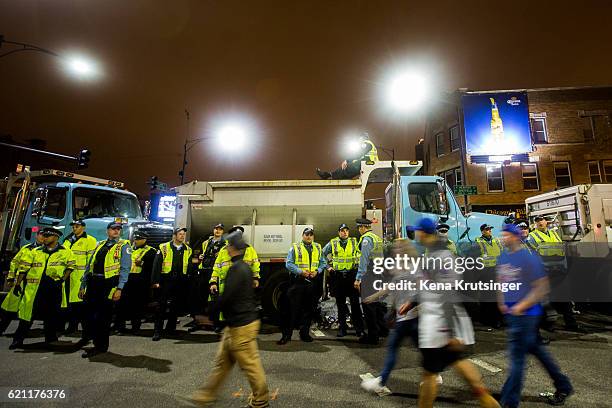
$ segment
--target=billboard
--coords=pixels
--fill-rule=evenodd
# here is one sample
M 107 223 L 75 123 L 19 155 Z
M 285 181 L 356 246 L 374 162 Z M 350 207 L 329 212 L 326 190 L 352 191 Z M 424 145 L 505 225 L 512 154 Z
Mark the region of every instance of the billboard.
M 168 193 L 155 192 L 151 194 L 150 200 L 151 202 L 151 210 L 149 215 L 149 219 L 154 221 L 165 222 L 169 222 L 175 220 L 176 195 Z
M 480 156 L 510 155 L 524 153 L 532 151 L 527 94 L 526 92 L 501 92 L 497 93 L 480 93 L 466 94 L 462 96 L 462 105 L 463 109 L 466 146 L 466 154 Z

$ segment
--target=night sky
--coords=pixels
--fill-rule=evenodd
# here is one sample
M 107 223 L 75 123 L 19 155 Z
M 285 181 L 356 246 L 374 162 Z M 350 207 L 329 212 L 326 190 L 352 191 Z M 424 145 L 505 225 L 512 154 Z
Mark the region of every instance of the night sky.
M 380 99 L 380 89 L 392 69 L 407 66 L 425 71 L 434 91 L 451 91 L 460 87 L 475 89 L 506 89 L 569 86 L 612 85 L 612 2 L 606 1 L 425 1 L 303 1 L 89 1 L 81 0 L 30 1 L 0 0 L 0 32 L 9 40 L 31 43 L 62 53 L 80 52 L 98 61 L 104 74 L 95 81 L 73 80 L 62 72 L 55 57 L 34 53 L 19 53 L 0 59 L 0 133 L 19 141 L 35 138 L 45 139 L 50 150 L 71 154 L 86 146 L 94 152 L 88 174 L 125 181 L 130 189 L 143 194 L 149 177 L 155 175 L 172 185 L 177 184 L 187 126 L 184 109 L 191 111 L 191 138 L 211 136 L 216 123 L 228 117 L 246 117 L 252 126 L 254 146 L 245 154 L 220 153 L 216 145 L 208 140 L 192 148 L 186 179 L 219 180 L 314 178 L 314 167 L 330 168 L 342 160 L 341 140 L 348 129 L 368 130 L 375 143 L 397 149 L 397 158 L 413 159 L 415 141 L 422 136 L 426 106 L 406 118 L 391 114 Z

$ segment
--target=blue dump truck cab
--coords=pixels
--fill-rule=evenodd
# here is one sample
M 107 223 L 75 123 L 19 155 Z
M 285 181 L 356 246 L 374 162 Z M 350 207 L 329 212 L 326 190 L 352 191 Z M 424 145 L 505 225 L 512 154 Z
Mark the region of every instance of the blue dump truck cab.
M 74 220 L 81 219 L 85 221 L 87 234 L 103 241 L 107 237 L 106 228 L 109 222 L 116 221 L 124 224 L 121 238 L 130 239 L 135 231 L 144 231 L 149 235 L 148 244 L 156 247 L 160 243 L 170 241 L 172 234 L 172 227 L 160 223 L 148 221 L 144 218 L 136 195 L 123 189 L 123 183 L 54 170 L 42 170 L 15 174 L 3 181 L 1 231 L 0 239 L 3 271 L 11 257 L 22 246 L 35 240 L 36 231 L 52 225 L 63 232 L 62 241 L 71 231 L 70 223 Z
M 393 223 L 386 224 L 395 231 L 387 231 L 388 235 L 413 238 L 409 227 L 415 225 L 417 221 L 424 217 L 428 217 L 439 223 L 445 223 L 449 225 L 448 237 L 460 246 L 470 247 L 477 237 L 481 235 L 480 226 L 485 223 L 493 226 L 493 236 L 499 236 L 507 217 L 474 212 L 465 214 L 457 202 L 452 191 L 448 187 L 443 178 L 435 176 L 400 176 L 396 188 L 393 183 L 386 188 L 386 204 L 387 220 L 395 219 Z

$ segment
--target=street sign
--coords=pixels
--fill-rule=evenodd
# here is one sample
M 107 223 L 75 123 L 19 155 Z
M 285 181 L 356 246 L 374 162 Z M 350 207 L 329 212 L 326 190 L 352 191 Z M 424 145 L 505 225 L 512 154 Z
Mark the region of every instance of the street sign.
M 455 195 L 476 195 L 478 194 L 477 190 L 477 186 L 473 185 L 455 185 L 453 189 Z

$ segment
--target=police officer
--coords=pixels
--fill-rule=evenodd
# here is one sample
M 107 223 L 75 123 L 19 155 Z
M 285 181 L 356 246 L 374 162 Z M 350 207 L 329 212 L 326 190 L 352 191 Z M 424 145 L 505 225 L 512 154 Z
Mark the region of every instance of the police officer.
M 525 222 L 519 222 L 517 225 L 521 232 L 521 247 L 529 251 L 531 253 L 532 249 L 527 242 L 529 237 L 529 233 L 530 233 L 528 224 Z
M 40 246 L 44 244 L 43 230 L 39 228 L 34 243 L 29 243 L 20 248 L 20 249 L 10 262 L 9 270 L 6 278 L 7 280 L 7 285 L 9 290 L 0 308 L 0 336 L 4 333 L 13 319 L 17 316 L 21 295 L 17 295 L 13 289 L 18 272 L 19 267 L 21 263 L 21 259 L 28 253 Z
M 201 329 L 201 325 L 197 322 L 195 316 L 204 314 L 208 302 L 210 281 L 212 276 L 214 264 L 219 252 L 225 245 L 225 240 L 223 239 L 224 225 L 220 223 L 213 226 L 213 235 L 211 236 L 202 243 L 201 252 L 198 257 L 199 262 L 197 277 L 197 284 L 192 287 L 192 312 L 194 316 L 194 326 L 188 329 L 189 332 L 194 332 Z
M 436 228 L 441 239 L 446 240 L 446 245 L 453 255 L 457 255 L 457 249 L 455 243 L 449 238 L 448 237 L 448 232 L 450 228 L 449 224 L 443 223 L 439 223 Z
M 479 273 L 478 277 L 480 281 L 487 282 L 491 280 L 495 281 L 496 277 L 495 268 L 497 264 L 497 259 L 503 250 L 501 242 L 496 238 L 492 236 L 492 226 L 485 223 L 480 226 L 481 236 L 476 238 L 476 242 L 480 250 L 480 255 L 483 261 L 484 267 Z M 486 325 L 489 325 L 488 331 L 501 327 L 502 317 L 497 306 L 497 298 L 495 294 L 485 290 L 480 299 L 481 322 Z
M 157 251 L 152 247 L 147 244 L 148 234 L 143 231 L 136 231 L 133 236 L 132 253 L 131 257 L 132 263 L 127 283 L 125 285 L 119 303 L 119 308 L 115 328 L 122 333 L 127 331 L 125 326 L 126 320 L 130 319 L 132 332 L 136 332 L 140 329 L 142 320 L 148 300 L 153 265 Z
M 327 260 L 327 270 L 330 276 L 332 292 L 336 299 L 336 304 L 338 312 L 338 318 L 339 328 L 337 337 L 343 337 L 347 335 L 347 325 L 346 320 L 348 312 L 348 308 L 346 302 L 348 297 L 350 302 L 351 310 L 351 321 L 358 337 L 364 334 L 364 325 L 359 298 L 359 292 L 355 289 L 353 284 L 356 276 L 359 254 L 357 240 L 353 237 L 349 237 L 349 228 L 347 224 L 341 224 L 338 229 L 338 237 L 333 238 L 323 249 L 323 255 Z
M 377 150 L 373 142 L 369 138 L 368 134 L 364 133 L 360 138 L 360 148 L 355 158 L 355 156 L 348 158 L 342 162 L 340 168 L 333 170 L 332 172 L 322 171 L 317 167 L 316 171 L 319 177 L 323 179 L 351 179 L 356 177 L 360 174 L 361 168 L 361 162 L 364 161 L 369 165 L 376 163 L 379 159 L 378 158 Z
M 543 216 L 539 215 L 534 218 L 537 227 L 528 235 L 527 243 L 534 251 L 540 255 L 546 272 L 551 282 L 551 288 L 555 288 L 556 285 L 564 279 L 567 268 L 564 245 L 562 240 L 555 230 L 549 229 L 547 220 Z M 563 315 L 566 329 L 571 331 L 584 332 L 583 328 L 578 325 L 572 312 L 570 302 L 550 302 L 556 311 Z
M 282 337 L 276 344 L 283 345 L 290 341 L 294 327 L 300 325 L 300 339 L 305 342 L 312 342 L 313 340 L 309 333 L 314 312 L 318 301 L 317 294 L 318 275 L 325 270 L 326 263 L 320 244 L 314 242 L 314 230 L 308 226 L 303 232 L 301 242 L 293 244 L 287 255 L 286 265 L 291 277 L 291 285 L 287 292 L 287 296 L 290 306 L 290 313 L 285 314 L 282 324 Z
M 161 244 L 155 260 L 155 265 L 153 269 L 152 280 L 153 288 L 159 289 L 158 300 L 159 305 L 156 311 L 154 333 L 152 339 L 154 341 L 160 341 L 164 324 L 164 314 L 168 308 L 167 322 L 164 330 L 171 335 L 176 332 L 176 321 L 181 309 L 186 290 L 187 277 L 192 255 L 192 249 L 186 244 L 186 228 L 176 228 L 173 234 L 172 241 Z
M 213 269 L 209 283 L 211 297 L 208 299 L 212 302 L 216 301 L 216 297 L 223 294 L 227 273 L 232 264 L 231 257 L 225 244 L 219 251 L 214 264 Z M 260 263 L 256 250 L 249 244 L 244 252 L 243 261 L 250 267 L 253 274 L 253 288 L 259 287 L 260 271 Z M 224 319 L 222 313 L 217 315 L 214 311 L 210 317 L 215 326 L 215 332 L 220 333 L 224 325 L 223 321 Z M 235 224 L 227 233 L 230 234 L 237 231 L 244 234 L 244 227 Z
M 76 269 L 70 274 L 70 278 L 65 284 L 65 299 L 62 301 L 67 301 L 67 305 L 63 303 L 64 307 L 68 306 L 68 327 L 65 333 L 73 333 L 77 331 L 79 323 L 83 324 L 85 318 L 83 300 L 78 296 L 83 275 L 88 264 L 97 246 L 97 242 L 95 238 L 87 234 L 85 221 L 81 220 L 76 220 L 71 223 L 72 231 L 66 238 L 63 243 L 64 247 L 72 250 L 76 260 Z
M 23 342 L 34 320 L 44 320 L 45 343 L 49 344 L 57 340 L 57 320 L 59 316 L 62 298 L 62 284 L 69 276 L 70 272 L 75 269 L 76 261 L 71 250 L 58 245 L 61 231 L 52 227 L 43 228 L 44 245 L 24 254 L 20 262 L 17 279 L 14 290 L 16 294 L 23 293 L 18 312 L 19 324 L 9 349 L 14 349 L 23 346 Z
M 358 269 L 354 283 L 355 289 L 359 290 L 363 300 L 374 293 L 373 283 L 373 269 L 374 259 L 383 257 L 383 240 L 373 232 L 371 227 L 372 221 L 365 218 L 356 219 L 357 226 L 361 236 L 358 244 L 360 255 Z M 378 344 L 380 336 L 384 336 L 388 335 L 388 330 L 386 326 L 384 318 L 385 312 L 385 306 L 380 302 L 377 301 L 368 303 L 362 303 L 367 330 L 367 334 L 362 335 L 358 341 L 363 344 Z
M 123 224 L 116 222 L 110 222 L 107 226 L 107 240 L 99 241 L 87 267 L 82 280 L 79 296 L 84 299 L 87 316 L 86 324 L 83 331 L 82 343 L 86 343 L 91 337 L 95 346 L 82 354 L 82 358 L 89 358 L 108 351 L 113 309 L 114 303 L 119 301 L 124 287 L 127 281 L 132 264 L 132 249 L 128 240 L 121 239 Z

